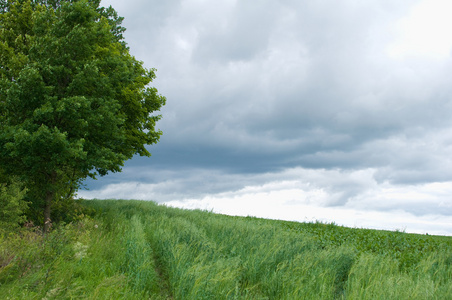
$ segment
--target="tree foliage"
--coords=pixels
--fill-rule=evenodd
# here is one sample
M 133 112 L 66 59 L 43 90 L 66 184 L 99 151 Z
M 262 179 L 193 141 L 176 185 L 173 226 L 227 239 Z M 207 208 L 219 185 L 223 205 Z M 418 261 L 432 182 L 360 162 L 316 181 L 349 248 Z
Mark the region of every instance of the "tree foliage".
M 154 128 L 161 115 L 153 115 L 165 104 L 165 97 L 159 95 L 156 89 L 147 85 L 155 78 L 155 69 L 145 69 L 142 63 L 131 55 L 122 35 L 124 28 L 120 26 L 122 20 L 113 9 L 100 7 L 100 0 L 18 0 L 0 1 L 0 161 L 6 172 L 20 176 L 29 190 L 29 196 L 41 222 L 50 218 L 52 203 L 76 191 L 84 178 L 120 171 L 124 161 L 136 154 L 151 156 L 144 145 L 156 143 L 162 133 Z

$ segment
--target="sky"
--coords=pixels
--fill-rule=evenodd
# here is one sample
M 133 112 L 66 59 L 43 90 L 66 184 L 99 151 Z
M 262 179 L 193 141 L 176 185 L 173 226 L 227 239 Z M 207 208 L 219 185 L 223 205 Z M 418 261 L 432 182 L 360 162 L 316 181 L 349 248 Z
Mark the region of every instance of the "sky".
M 158 144 L 149 146 L 152 158 L 135 157 L 126 162 L 122 172 L 110 174 L 95 181 L 87 180 L 85 189 L 79 191 L 79 197 L 105 199 L 134 199 L 151 200 L 171 206 L 204 209 L 224 214 L 251 216 L 307 222 L 318 221 L 359 228 L 370 228 L 452 236 L 452 2 L 445 0 L 351 0 L 329 1 L 261 0 L 257 1 L 231 0 L 208 1 L 204 0 L 102 0 L 101 5 L 114 7 L 124 18 L 125 38 L 132 54 L 148 68 L 156 68 L 157 79 L 151 84 L 168 99 L 157 127 L 163 134 Z

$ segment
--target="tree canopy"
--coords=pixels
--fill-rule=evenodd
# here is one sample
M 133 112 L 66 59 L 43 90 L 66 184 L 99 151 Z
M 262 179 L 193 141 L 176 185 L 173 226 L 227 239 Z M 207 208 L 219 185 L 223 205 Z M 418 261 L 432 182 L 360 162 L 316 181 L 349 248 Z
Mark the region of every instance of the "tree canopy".
M 121 25 L 122 18 L 111 8 L 100 7 L 100 0 L 24 0 L 8 1 L 0 0 L 0 162 L 6 174 L 17 175 L 25 183 L 31 203 L 41 222 L 50 222 L 52 204 L 77 190 L 84 178 L 120 171 L 124 161 L 136 154 L 151 156 L 145 145 L 157 143 L 162 132 L 154 127 L 161 116 L 153 114 L 165 104 L 166 99 L 154 88 L 147 85 L 155 78 L 155 70 L 146 68 L 131 55 L 122 35 L 125 29 Z

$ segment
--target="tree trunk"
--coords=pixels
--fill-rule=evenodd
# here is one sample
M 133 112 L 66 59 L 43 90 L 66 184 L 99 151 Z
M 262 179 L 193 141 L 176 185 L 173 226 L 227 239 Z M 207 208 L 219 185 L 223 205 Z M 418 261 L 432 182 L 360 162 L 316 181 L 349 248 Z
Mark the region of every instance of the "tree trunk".
M 44 212 L 44 233 L 48 233 L 51 228 L 52 225 L 51 220 L 51 208 L 54 196 L 55 196 L 55 185 L 54 187 L 56 180 L 56 172 L 52 172 L 49 177 L 50 177 L 50 185 L 47 190 L 46 194 Z
M 48 233 L 51 227 L 51 207 L 54 195 L 54 194 L 53 190 L 49 190 L 46 194 L 45 204 L 44 213 L 44 233 Z

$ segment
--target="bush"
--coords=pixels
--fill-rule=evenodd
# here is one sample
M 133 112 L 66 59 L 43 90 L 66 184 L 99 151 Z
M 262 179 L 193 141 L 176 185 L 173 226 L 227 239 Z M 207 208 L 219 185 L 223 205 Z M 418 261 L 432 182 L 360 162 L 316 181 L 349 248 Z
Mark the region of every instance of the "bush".
M 16 230 L 19 226 L 19 224 L 25 222 L 26 218 L 24 215 L 24 213 L 28 206 L 28 203 L 24 201 L 24 197 L 26 192 L 26 188 L 24 188 L 21 182 L 14 178 L 9 184 L 4 183 L 0 183 L 0 230 L 9 231 Z

